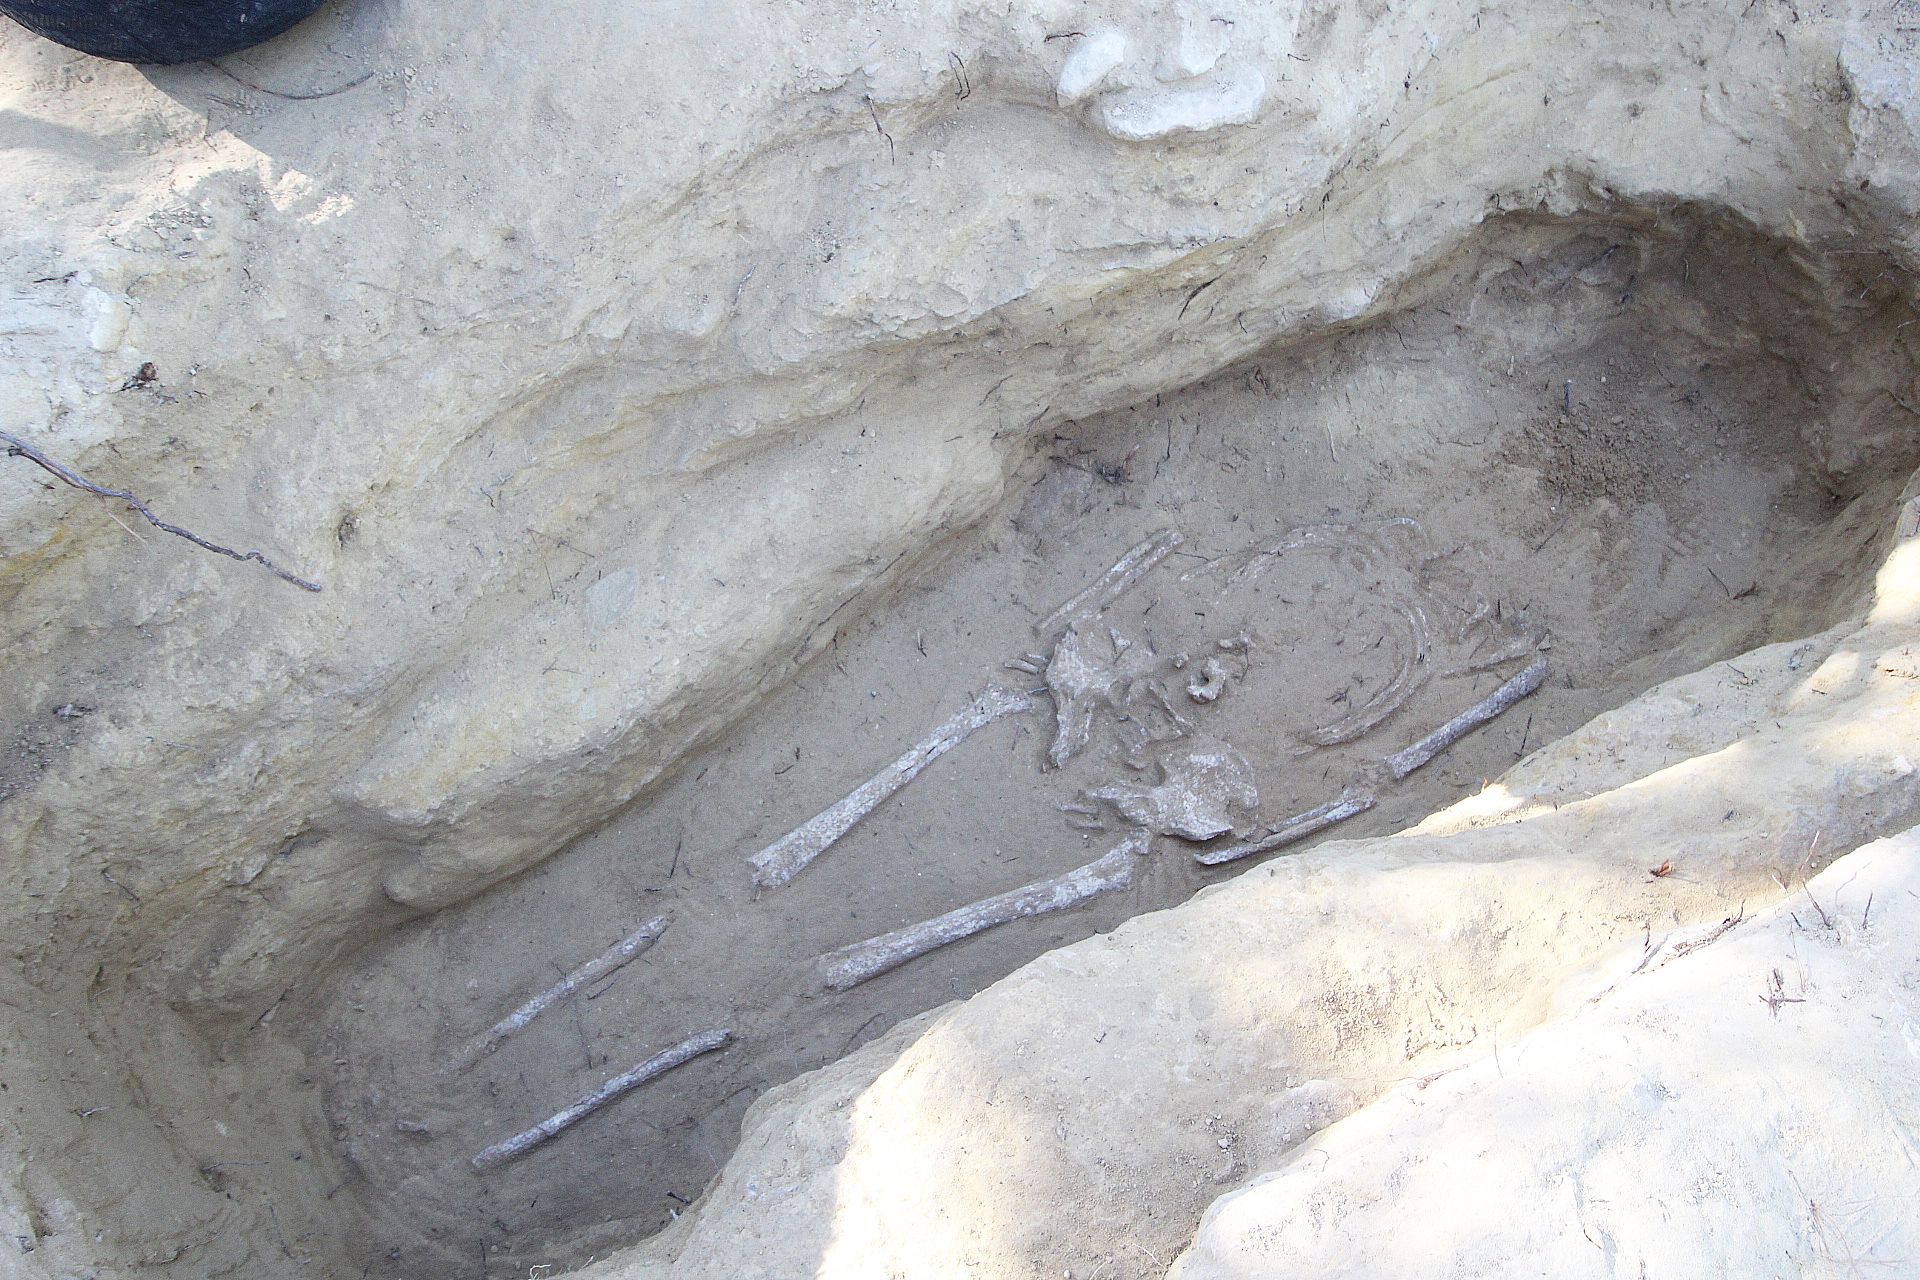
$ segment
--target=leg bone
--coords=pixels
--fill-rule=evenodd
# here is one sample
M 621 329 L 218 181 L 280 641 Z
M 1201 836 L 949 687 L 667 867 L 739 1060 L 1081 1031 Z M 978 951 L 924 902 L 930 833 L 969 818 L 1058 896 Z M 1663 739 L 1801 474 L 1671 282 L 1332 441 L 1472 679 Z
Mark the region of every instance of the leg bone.
M 819 959 L 819 968 L 830 990 L 845 990 L 940 947 L 1013 920 L 1063 910 L 1110 891 L 1125 888 L 1131 881 L 1135 859 L 1146 851 L 1152 837 L 1146 832 L 1137 830 L 1102 857 L 1067 873 L 967 905 L 947 914 L 830 952 Z
M 1178 530 L 1162 530 L 1131 549 L 1100 578 L 1064 603 L 1034 627 L 1036 635 L 1051 638 L 1057 636 L 1076 620 L 1097 613 L 1135 585 L 1183 542 Z
M 474 1170 L 484 1172 L 515 1159 L 557 1135 L 608 1103 L 615 1100 L 650 1080 L 698 1056 L 724 1047 L 731 1039 L 731 1031 L 720 1029 L 700 1033 L 685 1040 L 606 1082 L 589 1094 L 532 1128 L 484 1149 L 471 1159 Z
M 1255 840 L 1195 853 L 1195 860 L 1202 865 L 1219 865 L 1273 850 L 1298 841 L 1374 807 L 1378 799 L 1372 794 L 1349 787 L 1336 800 L 1286 819 L 1268 835 Z
M 1031 710 L 1029 696 L 991 684 L 980 698 L 838 802 L 751 857 L 755 885 L 766 888 L 783 886 L 882 802 L 913 780 L 926 766 L 984 726 L 1006 716 Z
M 567 974 L 557 983 L 529 999 L 482 1034 L 469 1041 L 443 1071 L 443 1075 L 456 1075 L 467 1071 L 481 1058 L 491 1053 L 551 1005 L 617 971 L 652 946 L 664 932 L 670 920 L 663 915 L 651 919 L 603 953 Z
M 1545 680 L 1549 664 L 1543 656 L 1538 658 L 1486 697 L 1413 744 L 1385 758 L 1384 762 L 1394 779 L 1402 779 L 1429 762 L 1443 750 L 1452 745 L 1474 729 L 1498 716 L 1522 699 L 1537 690 Z

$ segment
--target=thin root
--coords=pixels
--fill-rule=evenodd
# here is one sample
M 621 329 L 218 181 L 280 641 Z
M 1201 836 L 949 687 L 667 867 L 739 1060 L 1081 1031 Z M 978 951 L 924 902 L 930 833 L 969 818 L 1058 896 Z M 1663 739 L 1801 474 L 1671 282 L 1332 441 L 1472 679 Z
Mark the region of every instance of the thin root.
M 68 485 L 101 497 L 124 501 L 155 528 L 186 540 L 204 549 L 235 560 L 257 562 L 279 578 L 310 592 L 318 593 L 323 589 L 319 584 L 285 571 L 258 550 L 241 552 L 210 541 L 179 526 L 163 521 L 140 499 L 130 491 L 111 489 L 94 483 L 11 434 L 0 432 L 0 443 L 5 443 L 7 456 L 26 458 Z

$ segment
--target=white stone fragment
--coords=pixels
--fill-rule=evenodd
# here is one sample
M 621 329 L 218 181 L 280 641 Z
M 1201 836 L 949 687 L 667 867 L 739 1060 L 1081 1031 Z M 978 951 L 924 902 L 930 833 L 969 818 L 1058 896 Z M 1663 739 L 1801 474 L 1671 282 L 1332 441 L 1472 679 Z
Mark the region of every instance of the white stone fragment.
M 1124 63 L 1128 50 L 1128 43 L 1125 33 L 1110 27 L 1096 30 L 1079 39 L 1062 67 L 1056 91 L 1059 104 L 1069 106 L 1082 100 L 1091 93 L 1115 70 Z
M 1145 141 L 1182 133 L 1201 133 L 1253 122 L 1264 104 L 1267 86 L 1264 74 L 1251 69 L 1230 75 L 1216 75 L 1191 87 L 1150 91 L 1136 91 L 1114 96 L 1102 102 L 1100 119 L 1105 132 L 1124 141 Z
M 1175 40 L 1163 50 L 1154 72 L 1157 79 L 1169 83 L 1203 76 L 1214 70 L 1226 53 L 1229 45 L 1231 28 L 1224 20 L 1196 13 L 1183 14 Z
M 110 295 L 98 290 L 89 289 L 87 295 L 93 314 L 93 323 L 89 333 L 89 343 L 96 352 L 107 353 L 117 350 L 123 343 L 132 317 L 132 309 L 127 299 Z

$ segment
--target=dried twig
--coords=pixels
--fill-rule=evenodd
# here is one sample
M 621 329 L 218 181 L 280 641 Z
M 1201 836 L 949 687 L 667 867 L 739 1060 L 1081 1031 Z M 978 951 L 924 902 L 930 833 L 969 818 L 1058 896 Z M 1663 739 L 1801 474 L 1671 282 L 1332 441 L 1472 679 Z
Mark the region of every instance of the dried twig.
M 656 1077 L 701 1055 L 724 1047 L 732 1039 L 730 1030 L 719 1029 L 698 1033 L 606 1082 L 586 1096 L 532 1128 L 484 1149 L 473 1157 L 471 1163 L 475 1170 L 484 1172 L 515 1159 L 555 1136 L 600 1108 Z
M 1629 973 L 1638 974 L 1645 970 L 1654 957 L 1659 954 L 1672 934 L 1668 932 L 1657 943 L 1650 940 L 1643 941 L 1643 953 L 1639 961 Z M 1644 926 L 1650 939 L 1650 924 Z M 1597 1002 L 1602 996 L 1596 995 L 1591 1000 Z M 1606 991 L 1612 991 L 1611 986 Z
M 1692 952 L 1711 944 L 1744 921 L 1744 901 L 1735 913 L 1725 917 L 1715 925 L 1704 927 L 1691 936 L 1674 944 L 1651 971 L 1656 971 Z M 1634 972 L 1641 971 L 1638 966 Z
M 1775 968 L 1771 972 L 1766 991 L 1758 998 L 1769 1007 L 1770 1014 L 1777 1018 L 1782 1004 L 1807 1002 L 1805 997 L 1787 997 L 1784 992 L 1784 979 L 1780 969 Z
M 1532 549 L 1531 554 L 1536 554 L 1543 549 L 1560 532 L 1569 524 L 1573 517 L 1570 512 L 1537 544 Z
M 1196 286 L 1188 293 L 1176 319 L 1182 318 L 1193 300 L 1197 298 L 1199 294 L 1216 282 L 1220 278 L 1216 276 Z
M 1027 695 L 991 684 L 982 696 L 839 801 L 751 857 L 755 884 L 764 888 L 782 887 L 882 802 L 913 780 L 926 766 L 984 726 L 1006 716 L 1031 710 L 1032 702 Z
M 560 981 L 534 996 L 466 1045 L 444 1071 L 444 1075 L 457 1075 L 469 1069 L 481 1058 L 491 1053 L 553 1004 L 617 971 L 651 947 L 664 932 L 670 920 L 662 914 L 651 919 L 603 953 L 563 976 Z
M 845 990 L 940 947 L 1013 920 L 1062 910 L 1108 892 L 1129 886 L 1136 858 L 1147 851 L 1151 833 L 1137 829 L 1101 858 L 1059 876 L 1036 882 L 962 907 L 938 917 L 839 949 L 820 958 L 818 965 L 829 989 Z
M 131 901 L 137 904 L 141 901 L 139 895 L 129 888 L 121 883 L 105 868 L 100 868 L 100 874 L 104 880 Z
M 898 158 L 897 157 L 894 141 L 882 124 L 875 104 L 870 94 L 866 95 L 864 99 L 869 108 L 876 131 L 889 143 L 890 161 Z
M 959 83 L 955 93 L 956 100 L 963 100 L 972 95 L 973 87 L 964 60 L 955 52 L 949 51 L 948 58 L 950 64 L 954 69 Z
M 124 501 L 154 527 L 184 539 L 204 549 L 236 560 L 257 562 L 281 579 L 311 592 L 321 592 L 320 584 L 297 576 L 281 568 L 257 550 L 241 552 L 210 541 L 183 528 L 161 520 L 132 491 L 111 489 L 94 483 L 11 434 L 0 432 L 0 443 L 4 443 L 7 457 L 25 457 L 68 485 L 101 497 Z

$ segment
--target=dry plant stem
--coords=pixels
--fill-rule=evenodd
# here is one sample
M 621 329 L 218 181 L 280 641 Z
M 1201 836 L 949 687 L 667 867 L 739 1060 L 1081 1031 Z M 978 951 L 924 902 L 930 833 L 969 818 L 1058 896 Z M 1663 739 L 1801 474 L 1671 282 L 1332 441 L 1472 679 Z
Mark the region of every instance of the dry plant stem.
M 1144 830 L 1136 830 L 1101 858 L 1064 874 L 964 906 L 938 917 L 836 950 L 819 958 L 818 967 L 830 990 L 845 990 L 938 948 L 1011 921 L 1061 910 L 1131 884 L 1135 859 L 1146 852 L 1152 836 Z
M 449 1075 L 464 1073 L 483 1057 L 491 1053 L 549 1007 L 620 969 L 651 947 L 664 932 L 670 920 L 662 914 L 651 919 L 603 953 L 563 976 L 560 981 L 529 999 L 486 1031 L 467 1043 L 442 1074 Z
M 979 729 L 1006 716 L 1031 710 L 1032 702 L 1027 695 L 992 684 L 979 698 L 841 800 L 748 859 L 754 868 L 754 884 L 764 888 L 782 887 L 870 812 L 913 779 L 931 763 Z
M 589 1094 L 536 1126 L 481 1151 L 470 1162 L 476 1171 L 487 1171 L 515 1159 L 557 1135 L 602 1107 L 652 1079 L 701 1055 L 724 1047 L 731 1039 L 731 1030 L 715 1029 L 694 1035 L 606 1082 Z
M 1178 530 L 1168 529 L 1159 532 L 1130 550 L 1097 580 L 1064 603 L 1034 626 L 1034 634 L 1050 638 L 1056 637 L 1077 619 L 1097 613 L 1134 586 L 1184 541 Z
M 1479 726 L 1495 718 L 1540 687 L 1545 679 L 1549 666 L 1545 657 L 1538 657 L 1520 672 L 1506 681 L 1487 697 L 1461 713 L 1418 741 L 1386 758 L 1384 762 L 1395 780 L 1403 779 Z
M 1286 819 L 1267 836 L 1251 841 L 1195 853 L 1195 861 L 1202 865 L 1219 865 L 1273 850 L 1298 841 L 1374 807 L 1378 798 L 1370 793 L 1349 788 L 1336 800 Z
M 1735 913 L 1725 917 L 1715 925 L 1702 928 L 1691 937 L 1681 941 L 1668 950 L 1658 964 L 1654 965 L 1652 971 L 1656 971 L 1664 966 L 1712 943 L 1744 921 L 1744 901 Z
M 0 443 L 5 443 L 7 456 L 26 458 L 68 485 L 101 497 L 124 501 L 154 527 L 184 539 L 204 549 L 235 560 L 257 562 L 281 579 L 311 592 L 320 592 L 323 588 L 317 583 L 297 576 L 281 568 L 257 550 L 241 552 L 210 541 L 183 528 L 161 520 L 131 491 L 111 489 L 95 484 L 11 434 L 0 432 Z

